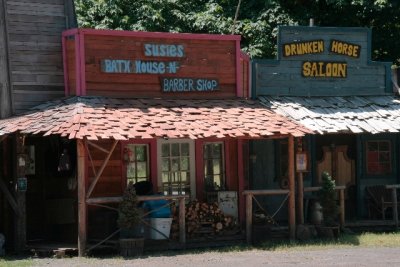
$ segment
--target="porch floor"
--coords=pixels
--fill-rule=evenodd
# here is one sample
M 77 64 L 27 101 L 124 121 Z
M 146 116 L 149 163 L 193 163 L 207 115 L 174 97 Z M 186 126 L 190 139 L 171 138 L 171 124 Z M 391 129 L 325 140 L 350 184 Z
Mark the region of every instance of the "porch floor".
M 28 242 L 27 247 L 28 250 L 36 256 L 43 257 L 49 256 L 53 256 L 54 255 L 58 257 L 71 256 L 77 256 L 78 252 L 77 243 L 65 243 L 61 242 L 41 241 L 35 241 L 33 242 Z

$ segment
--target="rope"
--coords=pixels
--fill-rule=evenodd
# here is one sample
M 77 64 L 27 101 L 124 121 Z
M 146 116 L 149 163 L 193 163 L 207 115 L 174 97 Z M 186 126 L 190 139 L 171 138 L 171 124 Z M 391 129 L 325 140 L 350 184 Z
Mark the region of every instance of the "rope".
M 103 240 L 89 248 L 89 249 L 86 250 L 89 251 L 95 248 L 104 243 L 108 240 L 110 239 L 115 235 L 120 232 L 121 229 L 119 229 L 117 230 Z
M 257 205 L 258 205 L 260 209 L 273 219 L 276 215 L 282 208 L 284 204 L 287 200 L 289 196 L 289 194 L 287 194 L 285 198 L 282 202 L 278 208 L 272 216 L 268 214 L 268 213 L 262 206 L 255 197 L 254 194 L 252 197 L 255 201 Z M 275 223 L 275 220 L 274 221 Z

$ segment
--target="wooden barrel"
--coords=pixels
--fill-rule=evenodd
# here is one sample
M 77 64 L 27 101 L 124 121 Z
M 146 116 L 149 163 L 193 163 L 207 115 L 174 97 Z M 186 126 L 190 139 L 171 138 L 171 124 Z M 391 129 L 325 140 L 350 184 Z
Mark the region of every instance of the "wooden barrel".
M 143 254 L 144 242 L 144 238 L 128 238 L 124 239 L 119 239 L 120 251 L 120 255 L 124 257 L 132 257 L 139 256 Z

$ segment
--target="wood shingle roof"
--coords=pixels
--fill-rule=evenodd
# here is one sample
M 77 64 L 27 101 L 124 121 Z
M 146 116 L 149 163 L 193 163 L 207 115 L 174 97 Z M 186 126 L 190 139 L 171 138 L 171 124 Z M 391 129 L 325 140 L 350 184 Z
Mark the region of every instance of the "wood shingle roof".
M 211 137 L 258 138 L 276 135 L 285 135 L 302 136 L 312 131 L 290 120 L 267 109 L 257 101 L 243 99 L 227 100 L 177 100 L 155 99 L 123 99 L 89 96 L 77 96 L 68 98 L 51 101 L 35 107 L 24 114 L 6 119 L 0 120 L 0 135 L 9 134 L 15 132 L 19 132 L 27 134 L 40 134 L 45 136 L 55 134 L 74 139 L 81 139 L 85 137 L 90 140 L 105 139 L 125 140 L 136 138 L 189 138 L 194 139 Z
M 268 96 L 258 97 L 262 104 L 279 114 L 294 120 L 306 127 L 321 134 L 334 133 L 370 133 L 374 134 L 388 132 L 400 132 L 400 98 L 395 96 L 357 96 L 335 97 L 288 97 Z

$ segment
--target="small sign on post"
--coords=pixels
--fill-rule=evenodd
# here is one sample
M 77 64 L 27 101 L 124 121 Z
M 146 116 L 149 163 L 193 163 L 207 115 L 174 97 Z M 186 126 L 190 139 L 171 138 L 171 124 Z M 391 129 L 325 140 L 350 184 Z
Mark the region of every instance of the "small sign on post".
M 17 181 L 17 191 L 22 192 L 28 191 L 27 190 L 27 178 L 25 177 L 21 177 L 23 178 L 18 178 Z
M 308 171 L 307 160 L 307 153 L 303 152 L 300 152 L 296 154 L 296 168 L 297 172 L 304 172 Z

